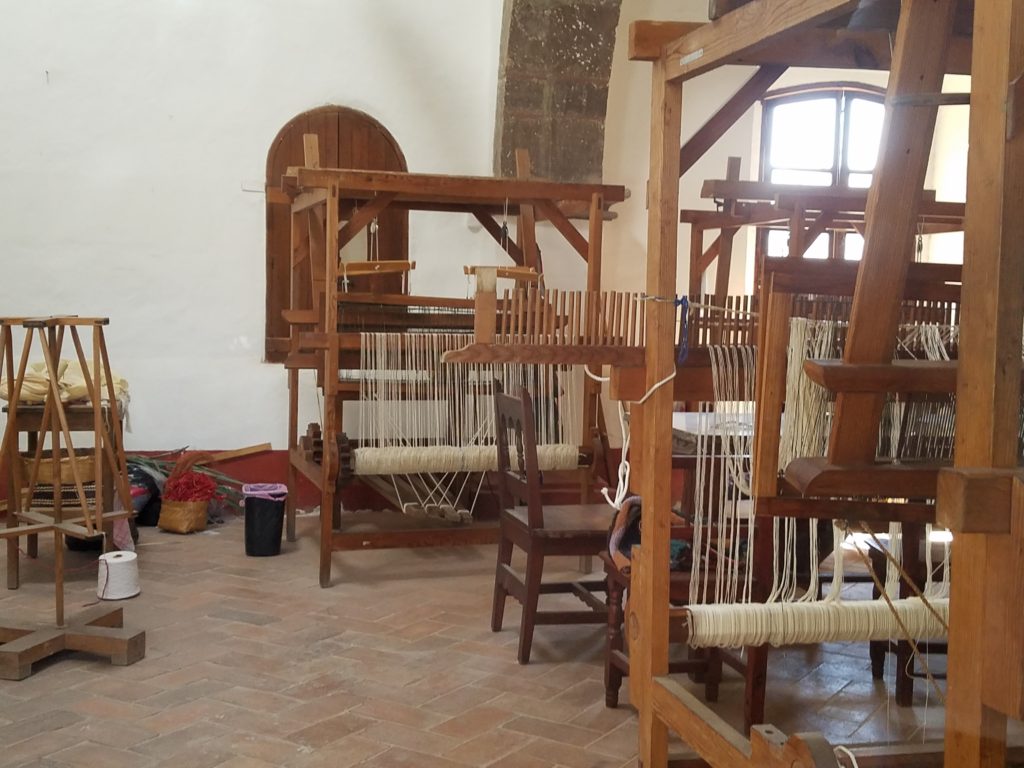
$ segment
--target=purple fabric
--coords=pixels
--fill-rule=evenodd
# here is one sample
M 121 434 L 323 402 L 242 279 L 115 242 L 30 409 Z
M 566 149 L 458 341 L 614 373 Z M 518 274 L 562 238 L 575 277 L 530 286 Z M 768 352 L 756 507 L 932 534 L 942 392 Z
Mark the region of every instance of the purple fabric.
M 278 483 L 257 483 L 253 484 L 244 484 L 242 487 L 243 496 L 247 498 L 257 498 L 275 501 L 281 501 L 287 497 L 288 490 L 286 485 Z

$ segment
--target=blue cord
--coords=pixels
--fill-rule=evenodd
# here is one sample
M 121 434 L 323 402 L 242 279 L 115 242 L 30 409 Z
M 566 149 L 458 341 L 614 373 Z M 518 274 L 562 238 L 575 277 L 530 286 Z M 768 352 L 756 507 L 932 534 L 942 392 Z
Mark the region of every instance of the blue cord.
M 688 298 L 685 296 L 675 299 L 675 305 L 681 308 L 681 319 L 678 345 L 677 364 L 681 365 L 687 360 L 689 350 L 688 346 L 689 342 L 688 336 L 689 306 Z

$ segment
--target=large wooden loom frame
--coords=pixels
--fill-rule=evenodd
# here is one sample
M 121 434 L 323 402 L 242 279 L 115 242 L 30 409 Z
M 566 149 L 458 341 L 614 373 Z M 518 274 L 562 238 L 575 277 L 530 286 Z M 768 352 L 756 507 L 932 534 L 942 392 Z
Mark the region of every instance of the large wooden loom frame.
M 913 386 L 935 387 L 950 371 L 929 372 L 926 366 L 908 366 L 902 374 L 889 362 L 907 278 L 928 153 L 938 105 L 957 102 L 939 93 L 945 71 L 972 73 L 970 145 L 961 328 L 961 362 L 956 375 L 959 408 L 973 417 L 956 432 L 955 470 L 942 473 L 938 484 L 938 520 L 955 530 L 954 551 L 958 574 L 952 594 L 945 765 L 951 768 L 990 767 L 1006 763 L 1006 716 L 1024 718 L 1024 646 L 1019 608 L 1024 590 L 1024 481 L 1016 474 L 1024 268 L 1024 219 L 1013 212 L 1024 197 L 1024 0 L 979 3 L 974 10 L 974 42 L 952 34 L 955 5 L 951 0 L 904 0 L 892 51 L 887 29 L 816 29 L 857 9 L 857 0 L 754 0 L 705 26 L 637 23 L 632 30 L 632 58 L 653 61 L 653 77 L 647 293 L 660 297 L 675 291 L 679 176 L 688 153 L 679 149 L 683 81 L 727 63 L 762 64 L 760 72 L 698 133 L 697 157 L 758 97 L 779 65 L 891 68 L 883 143 L 868 202 L 865 251 L 858 273 L 843 368 L 849 391 L 839 391 L 829 460 L 834 473 L 865 469 L 873 459 L 882 398 L 897 378 Z M 818 736 L 786 738 L 770 727 L 754 728 L 749 742 L 667 677 L 668 599 L 668 526 L 669 488 L 663 481 L 670 463 L 671 390 L 662 387 L 637 411 L 633 426 L 643 437 L 633 463 L 644 499 L 644 536 L 631 610 L 632 654 L 631 682 L 640 714 L 640 761 L 647 768 L 666 765 L 668 728 L 678 732 L 702 757 L 692 765 L 737 766 L 837 766 L 831 747 Z M 653 385 L 673 370 L 673 316 L 668 306 L 656 306 L 647 315 L 646 385 Z M 935 750 L 895 747 L 861 752 L 859 765 L 936 764 Z M 886 243 L 901 245 L 887 254 Z
M 534 230 L 537 220 L 548 220 L 587 265 L 587 288 L 595 292 L 600 288 L 602 229 L 606 206 L 625 200 L 624 186 L 555 183 L 531 178 L 527 154 L 517 153 L 518 178 L 511 179 L 320 168 L 315 136 L 305 136 L 305 167 L 290 169 L 282 179 L 282 189 L 292 202 L 292 306 L 284 313 L 291 326 L 291 351 L 286 362 L 289 383 L 288 484 L 293 491 L 298 472 L 310 479 L 320 491 L 320 586 L 331 585 L 331 553 L 338 550 L 487 543 L 498 540 L 496 525 L 453 526 L 364 532 L 340 531 L 337 490 L 341 460 L 336 439 L 342 431 L 342 401 L 358 398 L 358 391 L 338 380 L 339 367 L 358 368 L 359 333 L 338 333 L 339 302 L 378 304 L 473 308 L 472 300 L 379 293 L 346 294 L 340 284 L 339 250 L 387 208 L 472 215 L 519 267 L 544 272 Z M 314 465 L 304 456 L 298 445 L 298 394 L 300 369 L 314 369 L 324 397 L 322 462 Z M 584 442 L 595 428 L 603 429 L 599 409 L 585 407 L 592 400 L 595 404 L 599 389 L 589 380 L 585 386 Z M 410 262 L 370 262 L 346 268 L 348 275 L 408 272 Z M 517 239 L 513 241 L 494 217 L 511 214 L 518 220 Z M 297 282 L 300 266 L 308 258 L 313 285 L 310 295 Z M 287 538 L 295 540 L 295 499 L 289 493 Z M 587 215 L 588 235 L 581 234 L 565 212 Z M 307 295 L 312 298 L 312 306 L 302 303 Z

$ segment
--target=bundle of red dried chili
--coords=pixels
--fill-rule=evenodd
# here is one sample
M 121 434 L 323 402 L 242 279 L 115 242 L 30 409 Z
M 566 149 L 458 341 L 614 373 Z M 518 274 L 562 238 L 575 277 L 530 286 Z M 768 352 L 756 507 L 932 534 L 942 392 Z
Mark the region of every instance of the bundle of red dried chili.
M 174 501 L 210 501 L 216 493 L 217 486 L 214 480 L 205 474 L 193 471 L 188 471 L 170 477 L 165 484 L 162 496 L 165 500 Z

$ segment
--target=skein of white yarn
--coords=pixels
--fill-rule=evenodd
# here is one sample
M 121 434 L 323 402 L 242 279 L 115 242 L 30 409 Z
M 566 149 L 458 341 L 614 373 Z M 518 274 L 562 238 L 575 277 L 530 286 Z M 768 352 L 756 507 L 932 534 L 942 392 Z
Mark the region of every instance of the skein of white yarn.
M 124 551 L 115 551 L 103 554 L 99 558 L 99 568 L 97 588 L 97 598 L 105 600 L 120 600 L 138 595 L 141 591 L 136 553 Z

